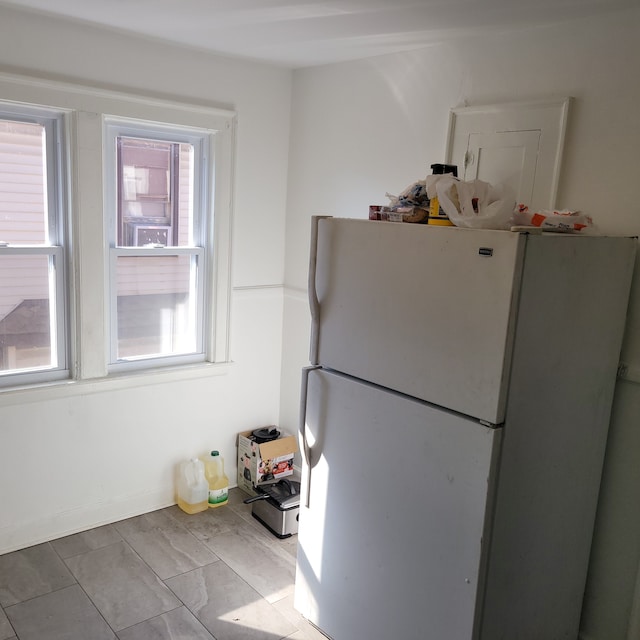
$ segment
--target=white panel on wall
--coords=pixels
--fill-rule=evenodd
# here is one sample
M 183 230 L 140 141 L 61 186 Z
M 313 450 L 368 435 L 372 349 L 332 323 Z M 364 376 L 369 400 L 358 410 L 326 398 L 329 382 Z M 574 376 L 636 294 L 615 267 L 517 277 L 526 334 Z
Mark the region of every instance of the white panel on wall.
M 518 201 L 534 210 L 554 208 L 559 180 L 569 105 L 569 98 L 560 100 L 457 108 L 451 111 L 447 149 L 447 162 L 459 165 L 459 176 L 465 180 L 479 179 L 492 184 L 503 184 L 512 188 Z

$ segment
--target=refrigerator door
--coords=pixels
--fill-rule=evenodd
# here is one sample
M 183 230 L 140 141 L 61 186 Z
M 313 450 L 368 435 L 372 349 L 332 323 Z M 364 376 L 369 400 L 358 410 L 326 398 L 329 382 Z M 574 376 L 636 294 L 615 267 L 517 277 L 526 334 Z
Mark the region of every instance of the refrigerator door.
M 502 429 L 484 427 L 479 422 L 338 373 L 317 369 L 309 372 L 304 432 L 309 463 L 303 479 L 294 606 L 310 621 L 335 640 L 402 638 L 406 640 L 471 639 L 488 532 L 483 529 L 494 484 L 494 471 Z
M 476 230 L 378 222 L 363 220 L 330 218 L 318 220 L 317 263 L 312 265 L 309 291 L 314 319 L 312 362 L 495 424 L 503 422 L 515 309 L 514 292 L 518 290 L 526 235 L 504 231 Z

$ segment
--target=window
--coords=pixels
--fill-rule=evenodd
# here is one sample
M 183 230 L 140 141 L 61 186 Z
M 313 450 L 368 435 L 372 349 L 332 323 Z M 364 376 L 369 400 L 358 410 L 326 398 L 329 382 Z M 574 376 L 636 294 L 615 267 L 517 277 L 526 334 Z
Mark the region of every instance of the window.
M 157 124 L 132 122 L 119 119 L 106 119 L 106 142 L 107 238 L 109 243 L 110 261 L 109 277 L 110 345 L 109 363 L 111 369 L 146 366 L 205 359 L 205 290 L 208 279 L 209 182 L 208 170 L 209 132 Z
M 223 373 L 230 358 L 231 263 L 231 225 L 235 116 L 228 110 L 0 73 L 0 320 L 0 395 L 9 397 L 13 388 L 60 380 L 105 382 L 112 373 L 136 373 L 136 384 L 147 384 L 146 370 L 163 368 L 162 379 L 183 380 Z M 48 384 L 46 393 L 58 394 L 60 386 Z M 129 384 L 120 375 L 108 384 Z M 197 363 L 203 366 L 172 366 Z
M 67 306 L 65 279 L 65 246 L 63 132 L 64 114 L 44 108 L 0 103 L 0 386 L 23 384 L 68 377 L 67 330 Z

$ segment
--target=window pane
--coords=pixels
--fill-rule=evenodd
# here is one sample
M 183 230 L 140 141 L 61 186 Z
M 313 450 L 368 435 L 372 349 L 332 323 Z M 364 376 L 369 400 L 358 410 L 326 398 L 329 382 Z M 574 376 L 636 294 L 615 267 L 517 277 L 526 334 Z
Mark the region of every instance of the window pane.
M 44 142 L 45 132 L 43 125 L 6 120 L 0 120 L 0 241 L 8 242 L 12 244 L 44 244 L 47 240 L 46 179 Z
M 117 187 L 118 191 L 117 244 L 124 247 L 153 245 L 160 246 L 187 246 L 192 244 L 193 176 L 193 146 L 188 144 L 121 136 L 117 136 Z
M 194 353 L 197 345 L 196 296 L 192 267 L 195 271 L 196 257 L 189 256 L 117 257 L 117 358 L 121 359 Z
M 56 366 L 54 349 L 52 350 L 51 336 L 56 334 L 53 328 L 53 317 L 50 303 L 49 268 L 49 255 L 0 255 L 0 372 L 5 373 L 31 369 L 46 368 Z

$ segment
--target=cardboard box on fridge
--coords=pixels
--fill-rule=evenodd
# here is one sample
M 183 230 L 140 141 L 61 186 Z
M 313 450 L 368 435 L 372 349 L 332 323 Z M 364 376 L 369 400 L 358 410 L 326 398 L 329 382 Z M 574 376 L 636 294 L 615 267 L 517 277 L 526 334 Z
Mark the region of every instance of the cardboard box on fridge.
M 237 478 L 238 487 L 252 495 L 256 494 L 255 487 L 266 482 L 272 482 L 293 474 L 294 456 L 298 449 L 296 437 L 283 435 L 276 439 L 268 442 L 258 443 L 252 438 L 253 430 L 248 430 L 238 434 L 238 462 L 237 467 L 238 471 Z

